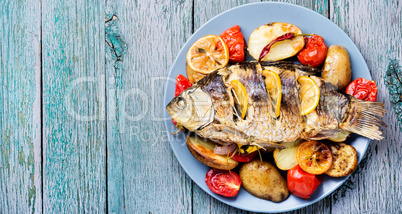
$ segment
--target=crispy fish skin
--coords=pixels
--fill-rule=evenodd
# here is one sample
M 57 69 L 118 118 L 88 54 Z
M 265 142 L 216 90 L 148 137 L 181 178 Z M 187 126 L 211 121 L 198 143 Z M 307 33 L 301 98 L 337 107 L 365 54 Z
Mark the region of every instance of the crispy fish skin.
M 382 139 L 379 127 L 386 126 L 379 118 L 384 115 L 383 103 L 362 101 L 344 93 L 315 75 L 321 70 L 287 62 L 245 62 L 216 70 L 207 76 L 175 98 L 168 104 L 167 110 L 176 121 L 183 126 L 203 137 L 224 145 L 235 143 L 243 145 L 258 145 L 268 148 L 284 148 L 281 142 L 294 141 L 298 139 L 312 140 L 325 139 L 334 135 L 343 129 L 374 139 Z M 298 76 L 311 76 L 320 87 L 320 100 L 316 109 L 308 115 L 300 116 L 300 110 L 299 86 L 297 80 Z M 274 113 L 271 100 L 266 90 L 264 78 L 261 72 L 266 69 L 277 72 L 281 80 L 282 96 L 280 115 L 277 119 Z M 248 100 L 248 108 L 244 119 L 239 117 L 234 103 L 230 84 L 231 80 L 238 80 L 243 84 L 247 92 Z M 203 102 L 195 98 L 195 92 L 202 97 Z M 185 106 L 178 102 L 185 100 Z

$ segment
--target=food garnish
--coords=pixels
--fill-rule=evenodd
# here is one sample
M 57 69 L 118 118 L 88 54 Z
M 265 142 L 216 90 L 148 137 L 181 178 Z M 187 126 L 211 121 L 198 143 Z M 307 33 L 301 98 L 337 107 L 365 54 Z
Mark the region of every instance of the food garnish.
M 229 50 L 229 60 L 234 63 L 236 63 L 244 61 L 245 57 L 245 41 L 242 33 L 241 33 L 239 25 L 236 25 L 224 31 L 220 36 L 224 41 L 227 45 Z
M 205 181 L 207 185 L 211 190 L 213 192 L 220 195 L 228 197 L 232 197 L 236 196 L 240 188 L 242 183 L 240 178 L 235 172 L 231 171 L 214 169 L 210 169 L 206 174 Z
M 295 166 L 298 165 L 297 158 L 297 153 L 298 145 L 294 145 L 292 146 L 281 150 L 277 149 L 274 150 L 273 155 L 275 162 L 278 168 L 282 170 L 289 170 Z
M 280 109 L 282 97 L 282 92 L 281 81 L 278 74 L 276 72 L 269 70 L 264 70 L 263 69 L 262 74 L 265 78 L 265 86 L 269 96 L 270 96 L 271 100 L 273 104 L 273 109 L 276 117 L 280 117 Z
M 322 78 L 327 82 L 329 82 L 338 87 L 339 89 L 344 90 L 348 85 L 351 81 L 352 74 L 351 65 L 349 54 L 347 50 L 343 46 L 337 45 L 331 45 L 328 49 L 326 58 L 324 62 L 322 74 Z
M 261 26 L 250 35 L 249 44 L 249 53 L 259 62 L 243 62 L 245 42 L 239 26 L 236 25 L 224 31 L 221 36 L 209 35 L 201 38 L 192 45 L 187 54 L 186 70 L 189 80 L 181 75 L 177 76 L 175 97 L 167 107 L 168 113 L 180 123 L 176 127 L 189 129 L 192 133 L 187 136 L 186 143 L 191 154 L 200 162 L 213 168 L 206 173 L 205 182 L 213 192 L 228 197 L 236 196 L 241 186 L 248 192 L 257 197 L 277 202 L 285 200 L 290 192 L 299 197 L 308 199 L 322 182 L 321 173 L 334 177 L 340 177 L 350 175 L 358 165 L 356 150 L 352 146 L 341 143 L 324 143 L 313 140 L 328 139 L 337 142 L 345 141 L 352 132 L 376 140 L 383 139 L 379 127 L 387 125 L 380 119 L 385 114 L 384 103 L 366 101 L 376 101 L 377 88 L 375 82 L 360 78 L 350 83 L 346 90 L 346 94 L 335 86 L 344 87 L 350 82 L 351 70 L 349 55 L 344 47 L 336 45 L 331 46 L 328 50 L 323 38 L 317 35 L 303 34 L 298 27 L 287 23 L 276 22 Z M 266 152 L 272 152 L 277 167 L 282 170 L 288 170 L 287 182 L 273 164 L 263 160 L 260 149 Z M 277 61 L 297 55 L 302 65 L 286 61 Z M 233 171 L 239 162 L 243 162 L 238 175 Z M 321 79 L 318 75 L 322 71 L 317 68 L 325 61 Z M 239 64 L 227 66 L 229 61 Z M 260 159 L 255 158 L 258 152 Z
M 255 160 L 243 164 L 239 171 L 239 175 L 242 181 L 242 187 L 248 192 L 256 197 L 276 202 L 280 202 L 286 199 L 289 195 L 289 191 L 286 184 L 286 181 L 274 165 L 266 161 L 261 161 L 258 159 L 253 159 Z
M 178 75 L 176 78 L 176 85 L 175 92 L 175 96 L 179 95 L 179 94 L 188 88 L 192 86 L 192 85 L 188 79 L 184 76 L 182 75 Z
M 291 57 L 295 55 L 301 50 L 302 50 L 305 44 L 303 37 L 301 36 L 292 37 L 292 35 L 286 33 L 291 33 L 294 35 L 299 35 L 303 32 L 296 26 L 288 23 L 278 22 L 273 22 L 259 27 L 253 31 L 249 38 L 248 50 L 251 56 L 255 59 L 259 61 L 276 61 L 284 59 Z M 286 34 L 285 38 L 281 37 Z M 278 41 L 271 42 L 275 40 Z M 261 58 L 263 54 L 264 56 Z M 263 50 L 264 52 L 262 55 Z
M 290 192 L 296 196 L 306 199 L 310 197 L 320 184 L 322 180 L 322 177 L 307 173 L 298 165 L 297 165 L 290 169 L 287 173 L 287 185 Z
M 258 151 L 255 151 L 247 154 L 243 154 L 237 150 L 237 151 L 234 152 L 230 154 L 230 157 L 235 160 L 239 162 L 248 162 L 252 160 L 253 160 L 258 153 Z
M 351 132 L 346 130 L 340 130 L 342 131 L 329 138 L 328 139 L 334 142 L 342 142 L 344 141 L 350 136 Z
M 328 145 L 332 153 L 333 158 L 333 162 L 332 165 L 329 170 L 324 173 L 332 177 L 343 177 L 351 174 L 356 168 L 358 164 L 358 159 L 356 150 L 353 146 L 342 143 L 332 143 Z
M 299 145 L 297 151 L 297 161 L 299 165 L 302 169 L 308 173 L 316 175 L 322 174 L 326 172 L 331 166 L 333 161 L 331 150 L 324 144 L 320 142 L 316 141 L 306 141 Z
M 355 97 L 362 100 L 369 101 L 376 101 L 377 99 L 377 87 L 375 81 L 371 81 L 363 78 L 358 78 L 350 83 L 347 87 L 346 89 L 346 93 Z
M 203 74 L 208 74 L 215 70 L 223 67 L 227 65 L 229 61 L 229 51 L 228 47 L 221 37 L 214 35 L 209 35 L 201 38 L 196 41 L 190 48 L 187 53 L 187 63 L 190 68 L 196 72 Z
M 300 34 L 290 33 L 286 33 L 276 38 L 266 45 L 261 52 L 259 57 L 259 61 L 260 61 L 268 54 L 271 49 L 271 48 L 275 43 L 286 40 L 294 38 L 300 36 L 307 36 L 310 34 Z
M 306 115 L 314 111 L 318 104 L 320 99 L 320 90 L 317 84 L 312 78 L 305 76 L 300 76 L 297 80 L 301 87 L 300 92 L 300 100 L 301 104 L 300 115 Z
M 245 117 L 248 105 L 248 99 L 247 92 L 244 86 L 240 81 L 236 80 L 232 80 L 231 83 L 232 88 L 233 86 L 234 94 L 234 100 L 236 104 L 240 106 L 239 110 L 240 110 L 242 120 Z
M 221 155 L 214 152 L 215 147 L 215 143 L 206 139 L 203 139 L 195 135 L 188 135 L 186 139 L 186 143 L 187 147 L 191 153 L 197 160 L 206 165 L 213 168 L 224 170 L 231 170 L 238 165 L 237 161 L 228 157 L 226 153 Z
M 300 64 L 306 65 L 312 67 L 317 67 L 321 65 L 324 61 L 326 57 L 327 53 L 327 47 L 322 37 L 314 34 L 313 36 L 304 38 L 306 43 L 306 44 L 305 48 L 301 51 L 300 51 L 298 55 L 298 60 L 302 63 Z

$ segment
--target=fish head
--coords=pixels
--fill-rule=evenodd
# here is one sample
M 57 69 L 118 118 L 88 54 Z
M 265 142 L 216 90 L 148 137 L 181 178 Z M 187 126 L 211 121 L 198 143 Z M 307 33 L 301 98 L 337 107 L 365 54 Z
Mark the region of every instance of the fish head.
M 198 87 L 191 87 L 172 99 L 166 108 L 168 112 L 171 116 L 178 124 L 183 126 L 189 130 L 194 131 L 209 124 L 213 121 L 214 116 L 214 112 L 212 102 L 210 95 Z

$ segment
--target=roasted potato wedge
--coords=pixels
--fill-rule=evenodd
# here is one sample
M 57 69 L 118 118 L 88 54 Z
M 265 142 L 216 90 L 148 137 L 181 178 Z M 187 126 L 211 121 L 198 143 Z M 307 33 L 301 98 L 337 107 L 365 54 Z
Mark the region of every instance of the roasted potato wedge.
M 332 177 L 343 177 L 351 174 L 356 168 L 358 164 L 358 160 L 357 153 L 354 147 L 353 146 L 342 143 L 332 143 L 328 145 L 332 153 L 333 157 L 333 161 L 332 165 L 329 170 L 324 173 Z
M 302 34 L 302 31 L 296 26 L 291 24 L 279 22 L 273 22 L 259 27 L 253 31 L 249 38 L 248 49 L 249 53 L 254 59 L 259 60 L 260 55 L 263 48 L 273 40 L 282 35 L 286 33 Z M 261 61 L 276 61 L 288 58 L 296 55 L 299 51 L 303 49 L 305 44 L 303 36 L 297 36 L 297 37 L 278 42 L 274 44 L 271 48 L 269 52 Z
M 214 153 L 215 144 L 211 141 L 202 138 L 198 136 L 190 135 L 188 135 L 186 141 L 187 146 L 192 155 L 199 161 L 204 164 L 213 168 L 223 170 L 230 170 L 234 168 L 238 165 L 238 162 L 234 160 L 229 157 L 222 155 L 218 155 Z
M 289 196 L 289 192 L 286 181 L 275 167 L 271 163 L 267 162 L 262 162 L 256 159 L 252 161 L 244 164 L 239 171 L 239 175 L 241 179 L 243 188 L 248 192 L 256 197 L 268 200 L 275 202 L 280 202 L 284 200 Z
M 336 86 L 342 90 L 346 88 L 351 81 L 352 73 L 350 59 L 348 52 L 343 46 L 335 45 L 331 45 L 328 49 L 326 58 L 324 62 L 322 76 L 324 80 L 331 83 Z

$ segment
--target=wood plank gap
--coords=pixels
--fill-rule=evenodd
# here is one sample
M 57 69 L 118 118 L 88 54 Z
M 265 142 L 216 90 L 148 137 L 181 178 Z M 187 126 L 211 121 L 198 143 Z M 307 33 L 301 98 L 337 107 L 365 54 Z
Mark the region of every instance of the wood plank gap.
M 44 169 L 43 159 L 44 161 L 43 154 L 43 132 L 44 128 L 43 117 L 43 44 L 42 40 L 43 24 L 43 6 L 42 8 L 43 1 L 41 1 L 40 4 L 40 23 L 41 21 L 40 28 L 40 85 L 39 83 L 40 91 L 40 138 L 41 152 L 40 150 L 41 164 L 40 172 L 41 178 L 41 213 L 43 213 L 44 207 L 43 199 L 44 193 L 44 187 L 43 183 L 44 179 L 43 173 Z
M 104 50 L 105 63 L 104 72 L 105 76 L 104 80 L 105 88 L 104 87 L 105 93 L 105 105 L 106 103 L 105 110 L 105 137 L 106 141 L 105 142 L 105 180 L 106 178 L 105 185 L 106 183 L 105 189 L 106 193 L 105 194 L 106 197 L 105 202 L 106 203 L 105 208 L 105 213 L 109 213 L 109 205 L 108 207 L 109 202 L 108 195 L 109 197 L 108 186 L 108 132 L 107 134 L 108 126 L 108 116 L 107 105 L 108 101 L 107 96 L 107 68 L 106 63 L 107 59 L 106 54 L 106 47 Z M 105 11 L 105 26 L 104 30 L 105 38 L 105 46 L 107 42 L 106 39 L 106 23 L 110 20 L 107 20 L 106 9 Z M 107 4 L 107 0 L 105 0 L 105 8 Z
M 192 0 L 192 28 L 191 32 L 193 35 L 195 30 L 194 23 L 195 23 L 194 18 L 194 12 L 195 4 L 195 0 Z
M 330 8 L 331 6 L 331 0 L 328 0 L 328 10 L 327 15 L 328 13 L 327 18 L 330 19 L 331 19 L 331 14 L 330 16 L 331 12 Z

